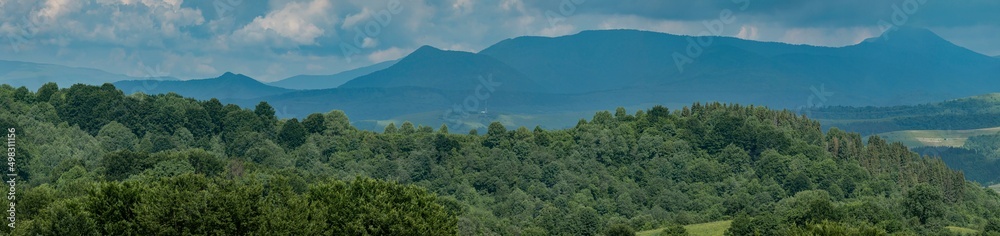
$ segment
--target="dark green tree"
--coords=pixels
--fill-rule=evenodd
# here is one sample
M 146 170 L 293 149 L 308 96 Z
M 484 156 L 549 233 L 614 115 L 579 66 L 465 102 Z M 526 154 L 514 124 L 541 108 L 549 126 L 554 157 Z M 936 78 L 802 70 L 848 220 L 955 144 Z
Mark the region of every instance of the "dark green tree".
M 634 230 L 629 226 L 625 224 L 613 224 L 615 225 L 611 225 L 605 235 L 610 236 L 635 236 L 636 234 Z
M 672 225 L 667 227 L 662 231 L 657 235 L 659 236 L 686 236 L 690 235 L 684 227 L 679 225 Z
M 944 198 L 942 190 L 939 188 L 925 183 L 921 183 L 907 191 L 903 204 L 910 215 L 918 218 L 921 224 L 927 224 L 933 218 L 941 217 L 944 212 Z
M 323 114 L 317 113 L 313 113 L 308 116 L 303 120 L 302 124 L 310 134 L 311 133 L 322 134 L 327 128 L 325 123 L 326 119 Z
M 268 125 L 272 125 L 276 123 L 278 119 L 277 119 L 274 108 L 265 101 L 262 101 L 255 106 L 254 112 L 264 123 Z
M 304 126 L 298 122 L 297 118 L 292 118 L 284 123 L 281 128 L 279 132 L 278 137 L 279 144 L 292 149 L 296 148 L 304 143 L 306 139 L 307 132 Z
M 54 94 L 59 91 L 58 85 L 56 83 L 52 82 L 48 82 L 41 86 L 37 91 L 35 97 L 36 100 L 40 102 L 45 102 L 49 101 L 50 97 Z

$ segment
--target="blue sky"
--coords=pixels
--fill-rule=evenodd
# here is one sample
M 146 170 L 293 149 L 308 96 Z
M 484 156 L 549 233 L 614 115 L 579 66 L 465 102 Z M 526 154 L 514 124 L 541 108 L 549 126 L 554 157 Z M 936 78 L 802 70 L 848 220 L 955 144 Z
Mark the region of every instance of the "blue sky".
M 928 28 L 954 43 L 987 55 L 1000 55 L 1000 1 L 976 0 L 855 0 L 821 1 L 707 0 L 675 1 L 645 0 L 488 0 L 484 1 L 464 0 L 200 0 L 0 0 L 0 59 L 27 61 L 96 68 L 132 76 L 167 75 L 187 79 L 215 77 L 227 71 L 245 74 L 263 81 L 273 81 L 299 74 L 328 74 L 402 57 L 424 44 L 446 49 L 476 52 L 503 39 L 527 35 L 557 36 L 577 33 L 582 30 L 629 28 L 688 35 L 716 34 L 755 40 L 830 46 L 850 45 L 881 34 L 880 22 Z M 718 19 L 723 12 L 731 12 L 735 20 L 718 32 L 709 32 L 704 23 Z

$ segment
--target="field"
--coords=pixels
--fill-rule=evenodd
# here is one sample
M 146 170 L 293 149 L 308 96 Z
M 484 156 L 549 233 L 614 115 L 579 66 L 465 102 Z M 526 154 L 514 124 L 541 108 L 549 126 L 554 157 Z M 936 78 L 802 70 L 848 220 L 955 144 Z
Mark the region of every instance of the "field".
M 907 146 L 912 148 L 926 146 L 937 146 L 962 147 L 967 139 L 973 136 L 997 134 L 1000 130 L 1000 126 L 992 128 L 967 130 L 910 130 L 881 133 L 880 136 L 887 140 L 895 142 L 901 142 Z
M 950 226 L 946 226 L 945 228 L 952 232 L 956 233 L 960 235 L 974 235 L 978 233 L 978 231 L 976 230 L 962 227 Z
M 994 185 L 990 186 L 990 188 L 997 191 L 998 192 L 1000 192 L 1000 184 L 996 184 L 998 185 Z
M 719 236 L 724 235 L 724 233 L 731 225 L 732 221 L 718 221 L 706 223 L 687 225 L 684 227 L 691 236 Z M 976 230 L 962 227 L 952 226 L 947 226 L 946 228 L 951 231 L 960 235 L 973 235 L 979 232 Z M 663 228 L 659 229 L 644 231 L 635 233 L 638 236 L 654 236 L 661 232 Z M 990 187 L 996 190 L 1000 191 L 1000 184 Z
M 732 221 L 718 221 L 714 222 L 711 222 L 699 224 L 686 225 L 684 227 L 690 235 L 695 236 L 719 236 L 724 235 L 724 233 L 731 225 Z M 653 230 L 639 232 L 635 235 L 640 236 L 652 236 L 656 235 L 662 231 L 662 228 Z

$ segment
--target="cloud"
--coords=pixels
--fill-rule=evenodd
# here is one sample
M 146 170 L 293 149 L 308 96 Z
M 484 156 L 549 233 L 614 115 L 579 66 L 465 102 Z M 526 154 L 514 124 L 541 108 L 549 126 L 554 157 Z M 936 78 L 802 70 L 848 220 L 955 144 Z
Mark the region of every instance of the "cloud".
M 750 0 L 657 1 L 653 0 L 568 0 L 546 1 L 507 0 L 489 1 L 457 0 L 263 0 L 259 1 L 211 0 L 0 0 L 0 59 L 31 61 L 97 68 L 119 73 L 138 73 L 143 66 L 159 67 L 173 76 L 184 78 L 209 78 L 223 71 L 234 71 L 264 80 L 275 80 L 299 74 L 330 74 L 404 56 L 411 50 L 423 45 L 456 50 L 478 51 L 504 39 L 527 35 L 560 36 L 586 30 L 628 28 L 695 36 L 705 31 L 704 21 L 718 19 L 721 12 L 731 11 L 736 19 L 734 23 L 726 25 L 722 35 L 756 40 L 831 46 L 849 45 L 881 33 L 877 21 L 890 19 L 906 2 L 919 0 L 768 1 Z M 945 38 L 975 51 L 993 55 L 1000 54 L 1000 46 L 993 42 L 1000 36 L 1000 1 L 974 0 L 927 1 L 907 17 L 906 25 L 930 28 Z M 387 10 L 396 2 L 400 11 L 389 15 L 391 19 L 376 19 L 379 13 Z M 358 34 L 372 22 L 379 23 L 379 33 L 375 35 Z M 358 47 L 357 53 L 347 60 L 341 47 L 345 44 Z
M 314 0 L 310 2 L 290 2 L 280 9 L 269 13 L 265 16 L 256 18 L 250 23 L 233 33 L 232 37 L 234 41 L 239 42 L 256 44 L 263 43 L 269 40 L 273 40 L 275 44 L 291 46 L 308 45 L 316 44 L 316 39 L 326 33 L 326 28 L 333 23 L 333 18 L 328 18 L 326 12 L 331 6 L 330 0 Z
M 373 63 L 378 63 L 386 61 L 399 59 L 408 54 L 411 51 L 406 51 L 402 49 L 396 47 L 392 47 L 384 50 L 377 51 L 372 53 L 368 56 L 368 60 Z

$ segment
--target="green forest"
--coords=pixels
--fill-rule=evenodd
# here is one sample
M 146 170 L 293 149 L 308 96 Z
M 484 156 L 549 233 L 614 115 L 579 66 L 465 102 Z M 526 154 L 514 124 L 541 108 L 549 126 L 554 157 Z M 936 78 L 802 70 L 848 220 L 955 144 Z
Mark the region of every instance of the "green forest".
M 595 114 L 564 130 L 548 130 L 491 123 L 485 133 L 450 134 L 447 126 L 433 127 L 405 123 L 388 125 L 382 133 L 353 128 L 347 115 L 339 111 L 310 115 L 301 120 L 276 118 L 275 109 L 263 101 L 251 109 L 223 104 L 215 99 L 203 101 L 174 95 L 125 94 L 110 84 L 95 86 L 78 84 L 65 89 L 51 83 L 36 90 L 0 86 L 0 129 L 16 129 L 16 156 L 3 180 L 17 179 L 3 203 L 16 209 L 14 227 L 0 227 L 0 233 L 15 235 L 256 235 L 275 233 L 293 235 L 632 235 L 636 232 L 667 227 L 662 235 L 685 235 L 682 225 L 728 220 L 733 222 L 726 235 L 949 235 L 948 225 L 972 229 L 983 235 L 1000 235 L 1000 194 L 968 180 L 962 172 L 949 169 L 939 157 L 918 155 L 899 143 L 889 143 L 876 136 L 869 138 L 832 128 L 824 132 L 818 122 L 788 111 L 774 111 L 765 107 L 712 103 L 671 110 L 661 106 L 630 112 L 622 108 Z
M 913 151 L 922 154 L 942 157 L 943 161 L 950 167 L 963 171 L 968 179 L 986 185 L 1000 184 L 1000 134 L 992 135 L 973 136 L 967 139 L 962 147 L 922 147 L 914 148 Z
M 825 126 L 831 126 L 867 135 L 902 130 L 961 130 L 1000 127 L 1000 94 L 990 94 L 980 96 L 951 100 L 943 102 L 917 105 L 882 107 L 855 107 L 837 106 L 814 108 L 807 113 L 813 118 L 822 121 Z

